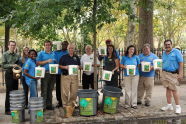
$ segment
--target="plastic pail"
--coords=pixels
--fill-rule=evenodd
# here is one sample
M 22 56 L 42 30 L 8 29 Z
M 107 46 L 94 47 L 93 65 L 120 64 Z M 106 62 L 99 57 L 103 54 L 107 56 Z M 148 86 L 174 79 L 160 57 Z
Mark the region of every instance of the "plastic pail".
M 29 104 L 30 116 L 30 120 L 32 123 L 37 122 L 43 122 L 44 119 L 43 114 L 43 98 L 41 97 L 31 97 L 29 100 Z
M 24 111 L 25 103 L 25 98 L 24 91 L 22 90 L 13 90 L 15 91 L 11 91 L 10 94 L 10 107 L 12 119 L 13 124 L 14 123 L 19 123 L 25 121 L 25 109 Z
M 107 113 L 113 114 L 117 112 L 117 109 L 119 104 L 120 96 L 124 95 L 123 94 L 121 89 L 115 87 L 109 86 L 104 86 L 103 90 L 102 88 L 103 96 L 103 100 L 102 102 L 103 110 L 106 114 Z
M 98 97 L 98 92 L 95 90 L 84 89 L 82 90 L 78 90 L 78 93 L 77 94 L 79 98 L 79 103 L 80 115 L 85 116 L 89 116 L 96 115 L 97 111 Z

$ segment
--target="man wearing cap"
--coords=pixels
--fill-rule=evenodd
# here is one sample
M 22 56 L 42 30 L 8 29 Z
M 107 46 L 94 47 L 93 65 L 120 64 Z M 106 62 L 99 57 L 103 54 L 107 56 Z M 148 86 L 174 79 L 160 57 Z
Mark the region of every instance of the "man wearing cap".
M 53 110 L 52 103 L 52 93 L 54 86 L 55 81 L 56 79 L 55 75 L 49 73 L 49 64 L 55 64 L 57 62 L 56 59 L 54 52 L 51 51 L 52 47 L 52 42 L 50 41 L 46 41 L 45 40 L 44 45 L 45 50 L 38 53 L 38 56 L 36 60 L 38 65 L 40 65 L 45 68 L 45 77 L 41 79 L 41 96 L 43 97 L 44 101 L 44 109 L 51 110 Z
M 181 112 L 180 100 L 179 93 L 179 82 L 183 77 L 183 57 L 180 51 L 181 50 L 176 49 L 172 47 L 172 41 L 170 40 L 165 40 L 164 43 L 165 50 L 163 53 L 162 60 L 163 58 L 163 70 L 160 74 L 160 79 L 163 85 L 166 89 L 166 91 L 167 105 L 161 108 L 162 111 L 171 110 L 173 110 L 172 101 L 172 95 L 173 97 L 176 105 L 175 108 L 175 112 L 176 114 L 180 114 Z
M 56 96 L 58 103 L 56 107 L 62 107 L 61 92 L 61 83 L 60 85 L 61 78 L 61 74 L 62 72 L 60 68 L 59 69 L 58 74 L 56 76 Z M 60 58 L 65 55 L 68 54 L 67 48 L 68 46 L 68 41 L 63 41 L 62 44 L 62 49 L 60 50 L 58 50 L 54 52 L 56 56 L 57 65 L 58 63 L 59 65 Z
M 3 52 L 2 61 L 2 65 L 4 70 L 5 68 L 5 76 L 6 90 L 5 107 L 5 113 L 6 115 L 10 115 L 11 114 L 10 111 L 10 104 L 9 97 L 10 91 L 14 90 L 18 90 L 18 80 L 13 78 L 13 72 L 12 70 L 15 65 L 18 64 L 19 60 L 19 56 L 18 54 L 14 52 L 16 47 L 16 42 L 14 41 L 9 41 L 8 45 L 8 49 L 10 49 L 4 53 Z
M 154 85 L 154 80 L 155 72 L 153 68 L 153 60 L 158 59 L 158 57 L 150 51 L 150 44 L 146 43 L 145 45 L 144 43 L 143 50 L 143 54 L 142 52 L 139 56 L 140 60 L 140 63 L 145 62 L 150 62 L 150 71 L 148 72 L 143 72 L 142 70 L 142 66 L 141 64 L 140 73 L 140 77 L 138 87 L 138 99 L 137 104 L 142 104 L 142 102 L 143 96 L 145 101 L 145 106 L 148 106 L 152 105 L 150 104 L 151 102 L 152 92 Z M 144 96 L 145 95 L 145 98 Z

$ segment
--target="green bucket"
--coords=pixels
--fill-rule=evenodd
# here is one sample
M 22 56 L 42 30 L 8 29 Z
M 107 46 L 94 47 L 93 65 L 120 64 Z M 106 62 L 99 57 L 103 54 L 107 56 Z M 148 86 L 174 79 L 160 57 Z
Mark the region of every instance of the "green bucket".
M 102 90 L 103 94 L 103 99 L 102 104 L 103 108 L 103 112 L 111 114 L 117 113 L 117 109 L 119 104 L 120 98 L 120 96 L 124 95 L 123 94 L 121 90 L 121 89 L 114 87 L 109 86 L 105 86 Z
M 83 116 L 89 116 L 96 115 L 97 113 L 98 96 L 98 92 L 95 90 L 83 89 L 85 90 L 78 90 L 78 93 L 77 94 L 79 98 L 79 103 L 80 115 Z

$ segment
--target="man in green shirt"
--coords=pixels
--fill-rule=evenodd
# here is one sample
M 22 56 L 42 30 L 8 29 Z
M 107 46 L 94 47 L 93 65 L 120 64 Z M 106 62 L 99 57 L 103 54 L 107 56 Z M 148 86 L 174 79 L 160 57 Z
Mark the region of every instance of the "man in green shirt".
M 16 52 L 15 54 L 16 42 L 14 41 L 9 41 L 8 46 L 9 50 L 3 53 L 2 60 L 2 65 L 4 70 L 5 68 L 5 76 L 6 90 L 5 107 L 5 114 L 9 115 L 11 114 L 10 111 L 10 106 L 9 95 L 10 91 L 14 90 L 18 90 L 18 80 L 13 78 L 13 73 L 12 69 L 17 63 L 18 65 L 19 60 L 19 56 Z

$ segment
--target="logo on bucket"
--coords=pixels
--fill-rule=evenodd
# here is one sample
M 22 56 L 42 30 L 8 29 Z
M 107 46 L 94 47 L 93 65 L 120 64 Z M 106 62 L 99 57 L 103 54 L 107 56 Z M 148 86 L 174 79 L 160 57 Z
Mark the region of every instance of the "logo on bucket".
M 111 97 L 105 96 L 104 103 L 104 112 L 108 113 L 112 113 L 110 114 L 115 113 L 116 113 L 117 106 L 118 102 L 118 98 L 116 97 Z
M 93 98 L 80 98 L 80 115 L 86 115 L 84 116 L 93 115 Z

